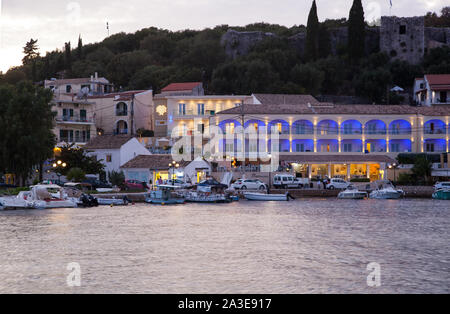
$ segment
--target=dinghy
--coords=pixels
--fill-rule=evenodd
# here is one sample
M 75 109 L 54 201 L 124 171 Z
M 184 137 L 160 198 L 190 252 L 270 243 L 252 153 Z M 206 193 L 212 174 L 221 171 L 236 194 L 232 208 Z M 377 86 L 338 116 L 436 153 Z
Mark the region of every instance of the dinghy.
M 274 194 L 254 193 L 244 193 L 244 197 L 248 200 L 253 201 L 289 201 L 289 199 L 294 199 L 289 193 L 283 194 Z

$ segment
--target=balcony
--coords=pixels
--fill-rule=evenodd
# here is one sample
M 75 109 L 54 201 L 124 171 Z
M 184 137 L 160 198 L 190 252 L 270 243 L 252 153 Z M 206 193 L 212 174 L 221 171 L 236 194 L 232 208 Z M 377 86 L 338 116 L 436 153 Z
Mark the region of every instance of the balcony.
M 128 111 L 125 109 L 121 110 L 116 110 L 116 116 L 126 116 L 128 115 Z
M 60 144 L 61 142 L 68 143 L 85 143 L 89 142 L 90 139 L 85 136 L 72 136 L 68 137 L 60 137 L 59 140 Z
M 438 129 L 426 129 L 424 130 L 424 134 L 431 135 L 445 135 L 446 133 L 446 132 L 445 128 L 440 128 Z
M 58 123 L 69 124 L 74 124 L 72 123 L 79 124 L 92 124 L 94 123 L 94 119 L 92 117 L 80 116 L 59 116 L 55 118 Z
M 124 135 L 128 134 L 128 129 L 114 129 L 113 132 L 114 135 Z

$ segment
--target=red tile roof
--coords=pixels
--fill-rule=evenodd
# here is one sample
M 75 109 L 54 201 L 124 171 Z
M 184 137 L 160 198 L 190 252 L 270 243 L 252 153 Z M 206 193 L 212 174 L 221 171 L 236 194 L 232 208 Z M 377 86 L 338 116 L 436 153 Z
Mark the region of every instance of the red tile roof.
M 288 104 L 293 105 L 297 104 L 318 103 L 318 100 L 311 95 L 293 94 L 253 94 L 263 105 L 268 104 Z
M 181 91 L 192 90 L 202 83 L 200 82 L 190 82 L 186 83 L 172 83 L 162 89 L 162 92 Z
M 217 115 L 222 115 L 231 114 L 236 115 L 241 114 L 252 115 L 280 114 L 278 115 L 289 114 L 308 114 L 312 115 L 319 114 L 343 114 L 374 115 L 386 115 L 409 114 L 420 114 L 430 116 L 445 116 L 450 115 L 450 106 L 447 105 L 427 107 L 414 107 L 406 105 L 347 105 L 327 103 L 317 103 L 312 105 L 304 104 L 293 105 L 271 104 L 263 105 L 245 104 L 241 106 L 218 112 Z
M 429 75 L 425 75 L 425 77 L 429 84 L 432 90 L 450 90 L 450 74 L 427 74 Z
M 98 136 L 90 140 L 90 142 L 84 147 L 86 150 L 105 149 L 119 149 L 125 144 L 132 139 L 132 137 L 128 135 L 105 135 L 101 136 Z
M 170 169 L 168 165 L 174 160 L 171 154 L 153 154 L 151 155 L 139 155 L 133 159 L 124 164 L 121 168 L 128 169 L 143 169 L 162 170 L 166 170 Z M 183 161 L 179 163 L 180 167 L 184 167 L 191 162 L 187 162 Z
M 118 96 L 119 96 L 119 99 L 131 99 L 131 96 L 145 92 L 145 90 L 136 90 L 132 91 L 120 92 L 106 94 L 102 95 L 90 96 L 87 98 L 91 99 L 110 98 L 114 98 Z

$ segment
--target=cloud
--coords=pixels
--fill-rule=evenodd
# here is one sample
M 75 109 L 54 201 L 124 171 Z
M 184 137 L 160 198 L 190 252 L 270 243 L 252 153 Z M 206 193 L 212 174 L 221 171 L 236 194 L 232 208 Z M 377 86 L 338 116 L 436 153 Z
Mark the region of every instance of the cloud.
M 67 40 L 75 44 L 80 33 L 85 43 L 101 41 L 107 36 L 106 21 L 110 24 L 111 33 L 123 32 L 133 32 L 141 28 L 153 26 L 174 30 L 187 29 L 200 29 L 222 24 L 235 25 L 243 25 L 256 22 L 276 23 L 288 26 L 305 24 L 311 4 L 311 0 L 281 0 L 277 1 L 261 0 L 133 0 L 126 1 L 120 0 L 64 0 L 60 1 L 46 0 L 35 1 L 23 0 L 0 0 L 3 6 L 0 10 L 0 70 L 6 71 L 10 66 L 20 64 L 22 47 L 31 38 L 38 38 L 41 50 L 41 54 L 62 47 Z M 423 15 L 428 11 L 437 11 L 447 4 L 447 0 L 393 0 L 392 14 L 403 16 Z M 319 19 L 347 17 L 353 0 L 317 0 Z M 367 17 L 389 14 L 389 0 L 363 0 Z

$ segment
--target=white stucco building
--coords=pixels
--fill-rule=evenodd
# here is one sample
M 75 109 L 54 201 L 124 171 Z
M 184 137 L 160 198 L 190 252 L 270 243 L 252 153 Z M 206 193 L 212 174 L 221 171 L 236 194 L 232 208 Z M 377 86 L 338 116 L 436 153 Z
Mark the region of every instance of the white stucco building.
M 85 147 L 86 150 L 89 156 L 94 156 L 105 165 L 105 170 L 107 173 L 111 171 L 120 171 L 121 166 L 125 164 L 129 161 L 140 155 L 152 155 L 136 138 L 124 135 L 112 136 L 108 135 L 99 136 L 90 141 Z

